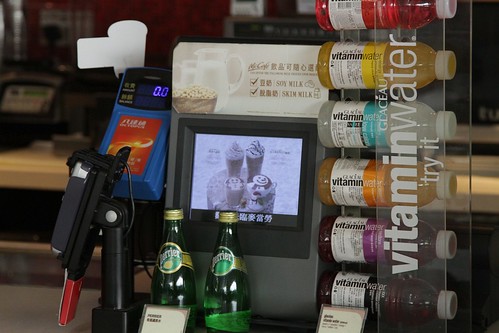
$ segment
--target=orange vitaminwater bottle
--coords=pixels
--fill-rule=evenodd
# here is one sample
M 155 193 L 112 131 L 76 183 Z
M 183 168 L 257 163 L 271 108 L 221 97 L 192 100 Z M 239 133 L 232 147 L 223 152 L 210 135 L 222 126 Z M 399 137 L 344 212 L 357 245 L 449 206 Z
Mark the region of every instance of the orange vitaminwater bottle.
M 457 9 L 457 0 L 316 0 L 315 7 L 316 18 L 319 25 L 323 30 L 330 31 L 336 30 L 369 29 L 393 29 L 397 28 L 410 29 L 416 29 L 424 26 L 437 19 L 449 19 L 455 16 Z
M 325 216 L 320 223 L 318 242 L 318 255 L 325 262 L 347 262 L 392 264 L 392 250 L 384 248 L 385 232 L 391 222 L 387 220 L 362 217 L 344 216 Z M 417 237 L 413 239 L 403 239 L 404 243 L 417 245 L 417 255 L 418 263 L 423 265 L 435 259 L 451 259 L 455 256 L 457 249 L 457 238 L 455 232 L 448 230 L 437 230 L 425 221 L 419 220 L 417 226 Z M 403 230 L 402 226 L 397 228 Z
M 392 42 L 327 42 L 321 46 L 318 54 L 317 71 L 319 80 L 323 86 L 329 89 L 375 89 L 395 86 L 402 89 L 401 94 L 414 93 L 403 91 L 422 88 L 435 80 L 449 80 L 454 77 L 456 70 L 456 57 L 453 51 L 436 51 L 431 47 L 421 42 L 397 42 L 392 40 Z M 407 101 L 409 96 L 402 96 Z
M 452 198 L 457 193 L 457 182 L 456 175 L 450 171 L 441 171 L 437 172 L 418 161 L 414 161 L 414 166 L 391 164 L 384 164 L 377 160 L 363 159 L 337 158 L 332 157 L 324 159 L 319 169 L 318 178 L 318 191 L 321 202 L 326 205 L 336 205 L 370 207 L 393 207 L 397 202 L 409 206 L 416 206 L 421 207 L 428 204 L 437 198 L 442 199 Z
M 325 271 L 320 278 L 317 289 L 316 302 L 318 307 L 325 304 L 349 307 L 368 308 L 368 319 L 379 320 L 390 325 L 419 326 L 437 319 L 446 320 L 454 319 L 457 311 L 458 303 L 456 292 L 447 290 L 439 290 L 423 279 L 410 277 L 396 277 L 382 281 L 373 276 L 367 274 L 348 272 Z

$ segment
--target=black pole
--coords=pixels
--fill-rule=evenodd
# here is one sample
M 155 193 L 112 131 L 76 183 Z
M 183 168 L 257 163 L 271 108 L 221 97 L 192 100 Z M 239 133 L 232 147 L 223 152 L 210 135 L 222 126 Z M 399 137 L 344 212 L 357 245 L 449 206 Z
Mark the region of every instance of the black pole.
M 134 285 L 132 262 L 133 256 L 131 252 L 133 250 L 127 245 L 132 243 L 124 239 L 125 230 L 120 227 L 118 228 L 103 228 L 103 235 L 102 260 L 102 281 L 101 302 L 103 308 L 122 310 L 127 308 L 133 303 Z M 129 232 L 127 238 L 130 238 L 133 233 Z
M 140 321 L 145 300 L 135 300 L 134 287 L 133 258 L 133 232 L 129 230 L 126 207 L 122 204 L 118 204 L 115 200 L 112 205 L 103 205 L 103 209 L 95 215 L 100 222 L 109 211 L 120 212 L 116 215 L 123 217 L 116 221 L 116 226 L 106 221 L 102 230 L 102 247 L 101 270 L 102 274 L 101 279 L 102 283 L 101 290 L 101 306 L 93 309 L 92 314 L 92 333 L 134 333 L 138 332 Z

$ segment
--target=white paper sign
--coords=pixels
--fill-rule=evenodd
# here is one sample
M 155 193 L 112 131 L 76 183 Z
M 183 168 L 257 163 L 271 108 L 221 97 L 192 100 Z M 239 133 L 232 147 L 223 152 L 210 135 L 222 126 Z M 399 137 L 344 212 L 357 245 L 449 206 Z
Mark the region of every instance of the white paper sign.
M 321 311 L 316 333 L 335 333 L 339 332 L 358 333 L 363 332 L 365 320 L 367 315 L 367 308 L 354 308 L 323 305 Z
M 86 38 L 82 38 L 77 41 L 77 53 L 78 67 L 82 69 L 108 67 L 114 67 L 115 75 L 118 77 L 120 73 L 123 73 L 126 68 L 133 67 L 144 67 L 147 28 L 145 24 L 139 21 L 131 20 L 126 20 L 114 23 L 108 29 L 108 37 Z
M 181 333 L 185 331 L 190 310 L 187 308 L 178 308 L 166 306 L 146 304 L 143 311 L 139 333 L 156 333 L 160 332 L 165 333 Z

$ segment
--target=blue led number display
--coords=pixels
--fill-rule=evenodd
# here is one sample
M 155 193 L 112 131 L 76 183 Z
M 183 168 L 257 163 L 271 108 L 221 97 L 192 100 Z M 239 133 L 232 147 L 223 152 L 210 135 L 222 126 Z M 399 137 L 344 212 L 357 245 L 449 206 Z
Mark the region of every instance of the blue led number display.
M 169 108 L 169 104 L 168 100 L 170 88 L 166 85 L 150 84 L 136 84 L 135 89 L 135 93 L 133 99 L 133 105 L 138 108 L 153 109 L 164 109 Z
M 167 86 L 156 85 L 148 84 L 141 84 L 136 86 L 136 94 L 141 95 L 148 95 L 152 97 L 161 97 L 163 98 L 168 96 L 169 91 L 169 87 Z
M 153 96 L 158 97 L 165 97 L 167 96 L 169 91 L 169 87 L 165 86 L 157 86 L 154 88 L 153 95 Z

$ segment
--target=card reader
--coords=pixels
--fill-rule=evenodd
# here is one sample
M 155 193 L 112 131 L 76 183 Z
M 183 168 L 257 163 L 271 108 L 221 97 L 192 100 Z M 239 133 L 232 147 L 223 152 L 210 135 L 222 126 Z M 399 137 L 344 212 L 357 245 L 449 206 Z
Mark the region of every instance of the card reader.
M 170 126 L 171 112 L 171 88 L 172 74 L 170 70 L 155 68 L 139 67 L 141 68 L 129 68 L 124 72 L 109 125 L 99 149 L 99 153 L 113 155 L 121 148 L 125 146 L 131 146 L 131 153 L 128 161 L 131 171 L 133 195 L 138 200 L 158 200 L 162 197 L 165 179 L 165 165 L 167 146 L 167 138 Z M 130 197 L 128 182 L 129 175 L 125 173 L 122 178 L 115 186 L 113 195 L 117 197 L 126 198 Z

